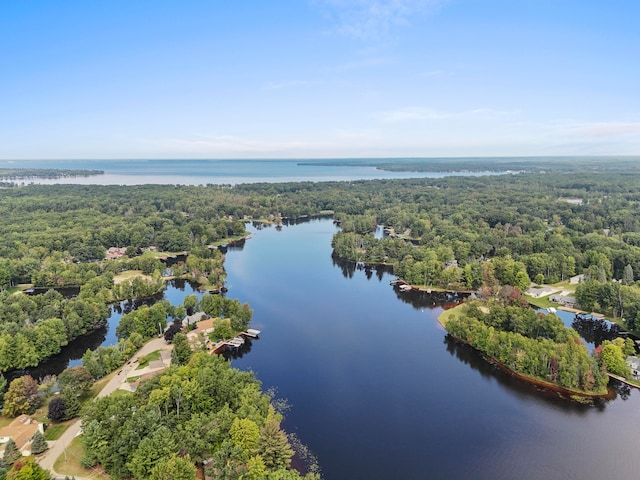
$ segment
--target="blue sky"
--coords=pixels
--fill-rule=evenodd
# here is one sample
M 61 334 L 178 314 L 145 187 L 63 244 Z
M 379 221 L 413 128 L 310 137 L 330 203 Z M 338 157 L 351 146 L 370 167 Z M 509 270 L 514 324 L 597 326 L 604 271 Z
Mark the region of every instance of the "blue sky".
M 0 3 L 0 159 L 93 158 L 273 158 L 338 157 L 640 154 L 640 3 L 636 0 L 243 0 L 29 1 L 7 0 Z

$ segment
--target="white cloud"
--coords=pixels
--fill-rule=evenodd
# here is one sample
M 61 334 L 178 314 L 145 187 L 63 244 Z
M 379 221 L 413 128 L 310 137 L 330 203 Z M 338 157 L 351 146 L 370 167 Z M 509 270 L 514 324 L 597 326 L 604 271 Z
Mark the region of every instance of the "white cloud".
M 436 6 L 444 2 L 446 0 L 318 0 L 315 2 L 323 7 L 327 16 L 334 25 L 333 30 L 342 35 L 365 41 L 376 40 L 387 35 L 396 27 L 408 25 L 415 14 L 428 12 Z

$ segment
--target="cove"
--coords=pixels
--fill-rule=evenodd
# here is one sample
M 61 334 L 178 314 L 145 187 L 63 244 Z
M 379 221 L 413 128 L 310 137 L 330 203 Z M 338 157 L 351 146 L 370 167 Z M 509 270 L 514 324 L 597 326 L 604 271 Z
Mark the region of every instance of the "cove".
M 101 346 L 109 346 L 117 344 L 116 329 L 122 316 L 127 313 L 143 305 L 151 305 L 161 300 L 169 300 L 171 304 L 176 305 L 182 304 L 186 295 L 195 294 L 200 298 L 203 293 L 197 290 L 197 285 L 181 279 L 175 279 L 167 282 L 162 293 L 147 299 L 136 299 L 123 301 L 109 306 L 110 314 L 104 326 L 77 338 L 64 347 L 60 353 L 48 358 L 36 367 L 10 371 L 6 375 L 9 380 L 27 374 L 37 379 L 50 375 L 59 375 L 66 367 L 81 365 L 82 357 L 87 349 L 94 350 Z M 62 289 L 62 293 L 70 297 L 77 295 L 77 289 Z M 47 289 L 42 289 L 38 293 L 45 293 Z
M 251 229 L 253 234 L 240 251 L 230 248 L 226 261 L 228 296 L 249 302 L 254 310 L 252 326 L 262 331 L 261 340 L 253 343 L 250 354 L 232 360 L 234 367 L 253 370 L 266 388 L 273 387 L 293 405 L 285 419 L 285 429 L 296 434 L 317 456 L 326 480 L 353 478 L 515 479 L 620 478 L 636 474 L 639 434 L 633 427 L 640 419 L 640 392 L 614 383 L 617 399 L 587 406 L 564 400 L 509 376 L 484 360 L 477 352 L 448 340 L 437 318 L 448 298 L 426 294 L 406 295 L 388 285 L 393 276 L 384 270 L 359 269 L 332 259 L 330 243 L 336 228 L 330 220 L 314 220 L 300 225 Z

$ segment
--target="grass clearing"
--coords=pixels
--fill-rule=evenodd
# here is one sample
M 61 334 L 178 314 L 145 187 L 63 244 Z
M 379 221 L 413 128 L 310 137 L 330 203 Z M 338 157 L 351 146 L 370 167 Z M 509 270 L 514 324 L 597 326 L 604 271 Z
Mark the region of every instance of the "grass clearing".
M 116 375 L 120 368 L 118 368 L 113 372 L 94 382 L 90 390 L 90 394 L 88 400 L 95 398 L 98 394 L 111 379 Z
M 557 308 L 561 306 L 560 304 L 553 302 L 549 299 L 551 295 L 545 297 L 537 298 L 527 295 L 523 295 L 529 303 L 537 307 L 542 308 L 548 308 L 552 307 Z
M 75 419 L 65 422 L 51 425 L 46 429 L 44 434 L 45 440 L 50 441 L 57 440 L 67 429 L 75 420 Z
M 118 397 L 127 396 L 132 394 L 132 392 L 121 389 L 118 389 L 116 390 L 110 394 L 110 397 Z
M 455 307 L 444 311 L 439 315 L 438 320 L 441 325 L 446 329 L 446 325 L 449 319 L 459 315 L 463 314 L 466 309 L 467 305 L 463 303 Z
M 114 276 L 114 284 L 118 284 L 124 281 L 130 280 L 134 278 L 142 278 L 147 280 L 151 280 L 150 276 L 143 274 L 141 270 L 127 270 L 120 273 Z
M 56 461 L 54 465 L 54 470 L 59 474 L 65 475 L 70 477 L 74 476 L 94 480 L 105 480 L 111 477 L 105 473 L 100 469 L 95 468 L 89 469 L 82 467 L 80 461 L 84 455 L 84 447 L 79 437 L 75 437 L 60 457 Z
M 150 353 L 141 359 L 139 360 L 139 364 L 136 368 L 136 370 L 142 369 L 143 368 L 147 366 L 150 362 L 158 360 L 161 358 L 161 354 L 160 350 L 157 350 Z

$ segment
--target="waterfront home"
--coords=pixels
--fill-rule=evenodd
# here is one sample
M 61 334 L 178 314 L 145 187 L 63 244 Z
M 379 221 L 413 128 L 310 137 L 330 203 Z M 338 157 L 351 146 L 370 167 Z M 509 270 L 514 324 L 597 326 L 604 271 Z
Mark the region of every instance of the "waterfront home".
M 31 455 L 31 440 L 37 431 L 44 435 L 43 424 L 31 418 L 30 416 L 24 414 L 19 416 L 8 425 L 0 429 L 0 458 L 3 454 L 7 443 L 12 439 L 24 457 Z
M 631 370 L 631 374 L 632 378 L 636 380 L 640 380 L 640 358 L 639 358 L 635 356 L 628 356 L 626 359 L 626 363 L 630 370 Z

